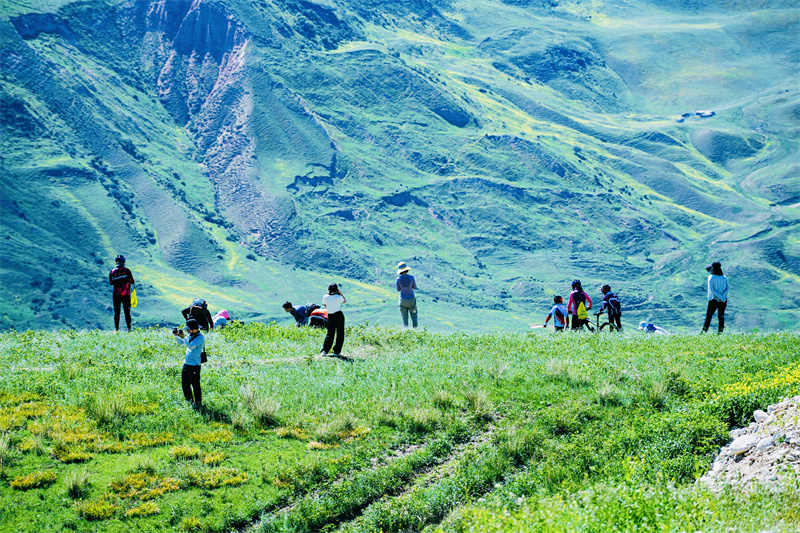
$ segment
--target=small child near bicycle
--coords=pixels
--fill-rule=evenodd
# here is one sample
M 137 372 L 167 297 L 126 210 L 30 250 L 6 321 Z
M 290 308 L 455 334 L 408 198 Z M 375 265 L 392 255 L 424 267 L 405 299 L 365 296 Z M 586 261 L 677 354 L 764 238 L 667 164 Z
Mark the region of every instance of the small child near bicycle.
M 567 324 L 567 310 L 563 303 L 563 298 L 559 295 L 555 295 L 553 301 L 555 305 L 554 305 L 545 320 L 543 327 L 546 328 L 549 321 L 553 317 L 553 324 L 556 332 L 563 332 Z

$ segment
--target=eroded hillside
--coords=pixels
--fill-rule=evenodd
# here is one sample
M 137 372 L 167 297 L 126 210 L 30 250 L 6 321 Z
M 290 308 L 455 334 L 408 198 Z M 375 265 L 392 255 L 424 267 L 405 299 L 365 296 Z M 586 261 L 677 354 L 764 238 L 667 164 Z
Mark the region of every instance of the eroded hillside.
M 623 300 L 630 320 L 649 319 L 675 327 L 695 327 L 704 302 L 704 263 L 721 259 L 737 291 L 731 322 L 738 327 L 775 327 L 795 321 L 800 307 L 800 221 L 798 43 L 799 10 L 788 3 L 755 1 L 695 6 L 641 2 L 615 7 L 590 2 L 450 1 L 389 2 L 280 0 L 69 2 L 33 3 L 19 0 L 2 8 L 3 237 L 2 326 L 104 326 L 108 303 L 104 281 L 112 257 L 122 250 L 138 268 L 140 290 L 151 304 L 141 308 L 140 323 L 156 323 L 198 290 L 245 316 L 280 317 L 279 301 L 315 297 L 328 278 L 346 278 L 362 293 L 355 319 L 394 320 L 391 285 L 397 259 L 412 261 L 434 327 L 520 325 L 578 276 L 587 287 L 610 282 Z

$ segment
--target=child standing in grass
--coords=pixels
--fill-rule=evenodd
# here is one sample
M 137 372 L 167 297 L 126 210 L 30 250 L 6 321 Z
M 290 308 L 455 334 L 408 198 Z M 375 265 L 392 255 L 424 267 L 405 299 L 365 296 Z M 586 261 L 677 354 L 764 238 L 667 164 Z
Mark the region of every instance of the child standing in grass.
M 186 322 L 186 327 L 189 332 L 189 337 L 185 338 L 183 330 L 176 329 L 172 330 L 178 343 L 186 347 L 185 358 L 181 374 L 182 388 L 186 400 L 196 408 L 202 407 L 202 401 L 200 381 L 201 362 L 201 355 L 204 345 L 204 338 L 199 330 L 200 328 L 198 323 L 194 318 L 189 318 Z
M 554 328 L 556 332 L 563 332 L 567 324 L 567 310 L 563 303 L 563 298 L 559 295 L 555 295 L 553 301 L 555 304 L 546 318 L 543 327 L 546 328 L 550 319 L 553 318 Z
M 327 334 L 321 351 L 321 355 L 326 356 L 333 347 L 333 357 L 341 357 L 340 353 L 343 346 L 345 330 L 345 318 L 340 306 L 347 302 L 336 283 L 329 285 L 328 293 L 323 296 L 322 303 L 328 312 Z M 336 340 L 334 345 L 334 336 Z

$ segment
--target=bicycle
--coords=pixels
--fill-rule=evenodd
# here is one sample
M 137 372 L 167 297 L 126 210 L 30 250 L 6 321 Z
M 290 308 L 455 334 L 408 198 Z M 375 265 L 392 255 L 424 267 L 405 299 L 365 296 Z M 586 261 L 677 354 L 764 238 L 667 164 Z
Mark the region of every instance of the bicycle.
M 588 319 L 583 323 L 589 331 L 594 333 L 596 332 L 609 331 L 614 332 L 619 330 L 616 325 L 611 323 L 607 321 L 601 324 L 600 321 L 600 316 L 607 313 L 603 312 L 598 313 L 593 313 L 596 318 L 596 323 L 592 324 Z

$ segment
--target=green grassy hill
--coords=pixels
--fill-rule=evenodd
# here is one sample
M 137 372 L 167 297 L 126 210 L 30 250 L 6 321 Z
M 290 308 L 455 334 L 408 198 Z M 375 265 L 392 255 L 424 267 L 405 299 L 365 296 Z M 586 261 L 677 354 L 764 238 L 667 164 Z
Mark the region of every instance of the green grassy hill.
M 796 333 L 656 336 L 632 333 L 614 336 L 566 334 L 427 332 L 359 325 L 348 329 L 344 353 L 353 361 L 317 357 L 322 331 L 245 323 L 206 336 L 210 361 L 202 368 L 203 408 L 197 411 L 184 402 L 179 384 L 183 352 L 164 328 L 139 329 L 127 336 L 103 332 L 7 332 L 0 335 L 0 530 L 37 533 L 151 531 L 177 532 L 380 531 L 676 532 L 680 531 L 793 532 L 800 528 L 800 500 L 795 477 L 772 481 L 771 490 L 711 492 L 694 483 L 729 439 L 729 429 L 748 425 L 755 410 L 800 393 L 800 364 Z
M 420 285 L 422 324 L 435 328 L 521 329 L 543 318 L 555 293 L 567 294 L 570 280 L 579 277 L 594 298 L 601 283 L 611 283 L 624 303 L 628 326 L 647 319 L 672 328 L 697 329 L 702 321 L 707 262 L 721 260 L 733 286 L 728 323 L 737 329 L 793 327 L 800 316 L 798 81 L 800 12 L 792 2 L 629 2 L 617 6 L 585 1 L 427 1 L 403 2 L 278 0 L 206 2 L 140 0 L 98 2 L 3 0 L 0 4 L 2 164 L 0 328 L 110 328 L 110 292 L 105 280 L 117 252 L 125 254 L 138 281 L 137 324 L 170 323 L 194 295 L 247 320 L 285 319 L 280 303 L 317 300 L 329 282 L 340 281 L 352 307 L 348 320 L 395 323 L 394 264 L 407 260 Z M 706 119 L 694 112 L 715 111 Z

